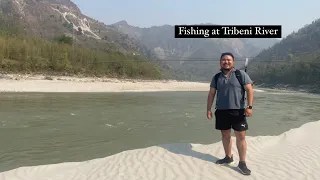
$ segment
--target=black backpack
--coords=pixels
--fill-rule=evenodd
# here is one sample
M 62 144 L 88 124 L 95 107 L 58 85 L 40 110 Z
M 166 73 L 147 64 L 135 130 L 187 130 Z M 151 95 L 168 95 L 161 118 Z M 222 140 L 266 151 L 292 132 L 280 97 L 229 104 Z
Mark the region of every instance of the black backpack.
M 242 91 L 245 92 L 245 90 L 243 86 L 244 86 L 244 84 L 242 80 L 242 75 L 240 71 L 241 70 L 236 69 L 235 74 L 236 74 L 236 78 L 237 78 L 242 88 Z M 217 83 L 218 79 L 220 75 L 222 72 L 218 72 L 220 73 L 217 73 L 214 77 L 216 85 L 218 84 Z M 245 93 L 243 93 L 243 101 L 245 98 Z M 217 90 L 218 90 L 218 86 L 217 86 Z

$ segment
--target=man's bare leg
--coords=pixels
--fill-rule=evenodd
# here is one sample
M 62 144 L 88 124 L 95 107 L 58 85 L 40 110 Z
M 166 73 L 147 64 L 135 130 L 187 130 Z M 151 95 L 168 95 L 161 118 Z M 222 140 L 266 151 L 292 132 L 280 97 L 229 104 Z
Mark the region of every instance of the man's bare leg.
M 226 156 L 222 159 L 217 160 L 216 163 L 219 164 L 228 164 L 233 163 L 233 159 L 231 150 L 232 148 L 231 132 L 231 128 L 230 130 L 221 130 L 222 137 L 222 141 L 225 152 L 225 154 Z
M 234 131 L 236 138 L 236 143 L 239 155 L 239 157 L 240 161 L 241 161 L 245 162 L 246 158 L 246 155 L 247 145 L 245 137 L 246 135 L 246 131 Z
M 239 162 L 238 167 L 242 174 L 246 175 L 250 175 L 251 174 L 251 170 L 247 168 L 246 163 L 246 155 L 247 145 L 245 137 L 246 133 L 246 131 L 235 131 L 236 140 L 237 150 L 238 148 L 239 157 L 240 161 Z
M 221 130 L 222 137 L 222 141 L 225 152 L 225 155 L 229 157 L 233 156 L 232 155 L 231 151 L 232 147 L 231 133 L 231 129 L 229 130 Z

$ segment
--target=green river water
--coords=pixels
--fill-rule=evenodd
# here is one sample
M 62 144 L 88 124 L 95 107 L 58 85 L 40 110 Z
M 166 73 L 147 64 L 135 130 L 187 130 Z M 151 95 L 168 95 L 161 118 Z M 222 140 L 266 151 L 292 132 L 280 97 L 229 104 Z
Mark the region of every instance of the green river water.
M 1 104 L 0 119 L 0 172 L 24 166 L 28 166 L 89 160 L 112 155 L 127 150 L 162 144 L 181 143 L 196 143 L 209 144 L 220 141 L 220 133 L 214 129 L 214 121 L 206 120 L 206 104 L 207 92 L 141 92 L 137 93 L 0 93 Z M 320 96 L 316 95 L 293 92 L 285 92 L 266 89 L 266 92 L 255 92 L 253 117 L 249 118 L 248 136 L 278 135 L 290 129 L 298 127 L 307 122 L 320 120 L 319 114 L 320 110 Z

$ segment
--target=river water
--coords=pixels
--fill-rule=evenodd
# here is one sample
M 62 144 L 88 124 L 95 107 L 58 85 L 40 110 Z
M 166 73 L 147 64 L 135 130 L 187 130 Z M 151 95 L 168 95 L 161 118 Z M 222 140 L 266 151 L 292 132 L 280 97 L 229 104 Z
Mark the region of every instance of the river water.
M 139 92 L 135 93 L 0 93 L 1 104 L 0 119 L 0 172 L 24 166 L 29 166 L 68 162 L 83 161 L 108 156 L 122 151 L 162 144 L 181 143 L 195 143 L 210 144 L 221 140 L 220 133 L 214 129 L 214 120 L 206 120 L 206 104 L 207 92 Z M 307 122 L 320 120 L 319 114 L 320 110 L 320 96 L 311 94 L 264 89 L 266 92 L 255 92 L 253 117 L 249 117 L 249 130 L 247 134 L 251 136 L 278 135 L 290 129 L 298 127 Z

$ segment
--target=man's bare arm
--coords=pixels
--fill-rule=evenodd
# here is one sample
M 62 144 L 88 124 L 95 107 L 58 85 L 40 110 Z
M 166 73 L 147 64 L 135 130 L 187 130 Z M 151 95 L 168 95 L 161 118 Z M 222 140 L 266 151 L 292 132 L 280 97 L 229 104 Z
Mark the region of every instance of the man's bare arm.
M 248 84 L 244 86 L 245 89 L 247 93 L 247 104 L 248 106 L 252 106 L 253 104 L 253 89 L 252 84 Z
M 211 111 L 212 106 L 216 93 L 216 89 L 214 88 L 210 88 L 208 95 L 207 104 L 207 111 Z

